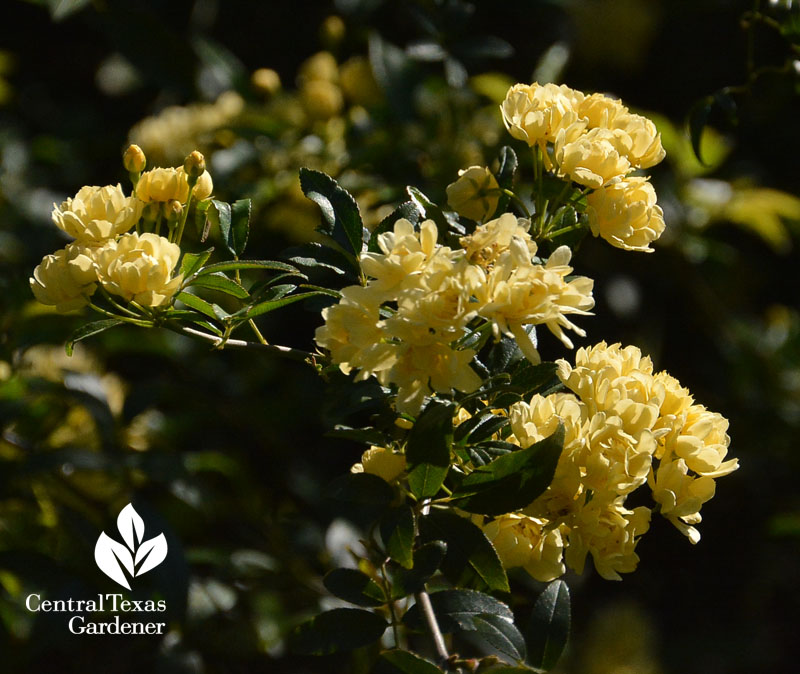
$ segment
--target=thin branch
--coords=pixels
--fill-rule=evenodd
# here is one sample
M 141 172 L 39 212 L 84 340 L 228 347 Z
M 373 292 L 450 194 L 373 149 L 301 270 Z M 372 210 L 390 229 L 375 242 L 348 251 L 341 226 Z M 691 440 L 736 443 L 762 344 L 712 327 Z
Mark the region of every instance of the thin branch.
M 308 363 L 317 361 L 320 357 L 315 354 L 285 346 L 270 344 L 264 344 L 235 339 L 227 339 L 213 335 L 191 328 L 184 326 L 178 328 L 172 327 L 170 328 L 188 336 L 200 338 L 213 343 L 214 347 L 229 347 L 242 348 L 261 351 L 284 357 L 295 361 Z
M 430 597 L 426 591 L 422 591 L 415 594 L 416 601 L 420 608 L 433 638 L 436 650 L 442 664 L 449 659 L 449 654 L 444 639 L 431 603 Z

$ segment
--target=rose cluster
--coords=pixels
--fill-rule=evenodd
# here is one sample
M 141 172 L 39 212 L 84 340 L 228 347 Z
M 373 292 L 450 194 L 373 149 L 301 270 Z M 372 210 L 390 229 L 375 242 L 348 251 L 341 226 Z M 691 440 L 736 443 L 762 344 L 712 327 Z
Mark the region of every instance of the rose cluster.
M 587 95 L 563 85 L 517 84 L 510 88 L 501 107 L 504 122 L 511 135 L 536 149 L 546 168 L 555 170 L 558 175 L 585 188 L 587 212 L 592 233 L 623 249 L 650 252 L 649 244 L 658 238 L 664 230 L 663 211 L 657 204 L 655 191 L 646 177 L 632 175 L 636 170 L 651 168 L 665 157 L 659 133 L 650 119 L 634 113 L 617 100 L 598 93 Z
M 363 254 L 360 265 L 368 278 L 366 285 L 343 288 L 341 302 L 323 311 L 325 322 L 316 332 L 316 344 L 330 351 L 331 357 L 343 372 L 358 371 L 358 380 L 374 375 L 384 385 L 397 385 L 397 410 L 414 415 L 433 391 L 449 394 L 453 390 L 471 393 L 482 381 L 470 365 L 476 352 L 459 341 L 484 325 L 498 337 L 503 334 L 514 336 L 524 354 L 533 362 L 539 362 L 533 327 L 543 324 L 568 347 L 573 346 L 564 329 L 586 334 L 567 317 L 571 315 L 587 315 L 594 305 L 592 294 L 593 281 L 585 277 L 569 278 L 571 251 L 565 246 L 556 249 L 545 261 L 537 258 L 537 246 L 529 234 L 529 221 L 507 213 L 478 227 L 471 235 L 462 237 L 456 249 L 438 243 L 438 227 L 428 219 L 417 230 L 408 220 L 399 220 L 392 231 L 379 235 L 380 252 Z
M 209 198 L 213 189 L 212 179 L 205 169 L 203 156 L 196 152 L 188 156 L 183 168 L 157 168 L 144 172 L 145 156 L 137 146 L 131 146 L 123 158 L 136 187 L 128 197 L 121 186 L 83 186 L 75 196 L 54 207 L 52 218 L 54 224 L 74 240 L 64 248 L 46 256 L 33 272 L 30 286 L 37 300 L 63 313 L 88 305 L 97 289 L 145 307 L 159 307 L 169 302 L 182 284 L 182 276 L 174 273 L 180 257 L 179 241 L 191 201 L 199 201 Z M 163 223 L 168 227 L 168 237 L 160 236 Z

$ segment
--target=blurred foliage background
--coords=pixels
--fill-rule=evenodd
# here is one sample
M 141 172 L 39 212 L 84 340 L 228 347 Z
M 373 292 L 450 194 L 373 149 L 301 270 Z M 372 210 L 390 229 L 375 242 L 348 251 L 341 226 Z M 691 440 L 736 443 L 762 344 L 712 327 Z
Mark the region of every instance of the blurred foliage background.
M 792 672 L 800 590 L 796 565 L 800 548 L 797 433 L 800 426 L 800 318 L 797 298 L 800 227 L 798 190 L 800 11 L 791 1 L 705 0 L 510 0 L 500 3 L 459 0 L 257 2 L 206 0 L 7 0 L 0 44 L 0 647 L 4 671 L 135 671 L 174 672 L 365 672 L 366 655 L 297 658 L 285 652 L 284 636 L 299 621 L 334 603 L 321 585 L 321 574 L 345 560 L 359 533 L 322 497 L 325 485 L 359 459 L 361 446 L 324 436 L 345 415 L 366 415 L 358 401 L 326 396 L 325 383 L 308 367 L 230 351 L 216 352 L 171 333 L 124 327 L 85 342 L 67 359 L 62 344 L 81 319 L 52 313 L 34 302 L 26 279 L 43 255 L 62 245 L 49 210 L 84 185 L 125 181 L 120 155 L 127 142 L 138 142 L 155 164 L 177 165 L 192 148 L 205 152 L 220 199 L 254 198 L 250 257 L 276 258 L 285 247 L 313 239 L 318 213 L 298 189 L 297 170 L 304 165 L 329 172 L 356 195 L 367 222 L 376 224 L 414 184 L 441 203 L 459 168 L 491 161 L 507 141 L 497 105 L 513 82 L 564 82 L 577 89 L 610 93 L 656 120 L 668 157 L 652 174 L 668 226 L 653 255 L 632 254 L 587 239 L 575 259 L 576 272 L 596 279 L 597 306 L 582 345 L 604 340 L 637 344 L 691 389 L 697 400 L 731 419 L 732 452 L 742 466 L 708 506 L 700 543 L 694 548 L 665 521 L 639 545 L 640 569 L 617 585 L 595 575 L 567 576 L 574 598 L 572 640 L 558 671 L 567 674 Z M 29 613 L 23 599 L 33 591 L 49 598 L 86 597 L 117 590 L 92 562 L 95 539 L 128 501 L 166 533 L 171 554 L 133 594 L 167 599 L 167 637 L 73 637 L 60 614 Z M 320 315 L 308 307 L 266 317 L 261 325 L 268 339 L 308 348 Z M 538 585 L 519 576 L 513 603 L 529 605 Z M 551 345 L 545 360 L 565 355 Z

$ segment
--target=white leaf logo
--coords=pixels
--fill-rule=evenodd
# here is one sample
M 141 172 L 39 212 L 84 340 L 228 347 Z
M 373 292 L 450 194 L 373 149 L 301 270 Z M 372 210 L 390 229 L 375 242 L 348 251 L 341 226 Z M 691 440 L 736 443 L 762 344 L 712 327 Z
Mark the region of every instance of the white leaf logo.
M 164 533 L 143 542 L 145 528 L 144 522 L 130 503 L 118 515 L 117 525 L 125 546 L 102 532 L 98 538 L 95 548 L 95 560 L 99 568 L 114 581 L 129 590 L 131 589 L 128 578 L 139 576 L 151 570 L 163 562 L 166 557 L 168 548 Z

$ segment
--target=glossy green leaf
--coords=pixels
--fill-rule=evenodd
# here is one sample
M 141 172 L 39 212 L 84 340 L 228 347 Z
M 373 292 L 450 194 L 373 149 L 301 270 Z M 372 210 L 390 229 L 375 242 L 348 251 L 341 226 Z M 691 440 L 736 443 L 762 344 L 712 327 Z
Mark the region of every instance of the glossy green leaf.
M 230 295 L 239 299 L 245 299 L 249 298 L 249 293 L 242 285 L 224 275 L 221 271 L 210 274 L 206 274 L 197 277 L 190 282 L 190 287 L 200 287 L 210 289 Z
M 394 498 L 394 490 L 388 483 L 379 477 L 366 473 L 356 473 L 339 476 L 327 488 L 324 493 L 337 511 L 349 519 L 357 523 L 370 523 L 379 518 Z
M 385 620 L 374 613 L 360 609 L 341 608 L 325 612 L 300 625 L 289 637 L 289 647 L 293 652 L 306 655 L 327 655 L 341 651 L 347 651 L 367 645 L 378 640 L 388 626 Z
M 230 261 L 222 262 L 212 264 L 205 267 L 198 272 L 201 275 L 217 272 L 223 272 L 237 270 L 251 269 L 272 270 L 293 273 L 299 273 L 295 267 L 283 262 L 268 260 L 234 260 Z
M 525 660 L 526 654 L 526 646 L 524 637 L 514 623 L 496 615 L 478 615 L 473 618 L 476 630 L 482 639 L 495 650 L 504 655 L 515 662 L 521 662 Z
M 371 253 L 380 251 L 378 244 L 378 237 L 382 234 L 393 230 L 394 226 L 398 220 L 403 219 L 407 220 L 416 226 L 420 220 L 420 213 L 418 208 L 414 202 L 407 201 L 402 203 L 396 208 L 379 223 L 372 232 L 368 244 L 368 249 Z
M 455 409 L 455 403 L 432 399 L 418 418 L 409 435 L 406 447 L 406 457 L 412 467 L 409 473 L 409 485 L 413 494 L 418 498 L 429 498 L 436 494 L 445 478 L 450 464 L 450 450 L 453 440 L 453 416 Z
M 427 541 L 442 540 L 447 544 L 447 553 L 442 564 L 442 569 L 446 576 L 456 585 L 461 585 L 468 581 L 473 573 L 477 575 L 490 590 L 510 592 L 506 573 L 494 548 L 481 529 L 467 519 L 451 512 L 436 509 L 432 509 L 428 515 L 420 518 L 419 526 L 422 539 Z
M 470 512 L 488 515 L 498 515 L 524 508 L 544 492 L 551 482 L 563 447 L 564 435 L 564 426 L 560 424 L 555 433 L 526 449 L 521 449 L 502 456 L 484 466 L 479 466 L 463 480 L 453 494 L 453 501 L 458 507 Z
M 569 588 L 563 580 L 555 580 L 550 583 L 535 602 L 530 622 L 525 634 L 528 653 L 528 662 L 546 671 L 556 666 L 569 638 L 571 614 Z
M 475 622 L 475 618 L 489 615 L 496 616 L 509 622 L 513 622 L 513 614 L 508 606 L 491 596 L 477 591 L 465 589 L 456 589 L 437 592 L 430 595 L 431 603 L 443 634 L 461 631 L 476 631 L 478 627 Z M 403 617 L 403 622 L 411 628 L 422 631 L 427 629 L 425 620 L 418 605 L 414 605 Z
M 251 199 L 242 199 L 234 202 L 231 206 L 231 224 L 228 237 L 226 244 L 231 253 L 239 257 L 245 250 L 249 236 L 251 209 Z
M 393 649 L 382 653 L 374 668 L 371 670 L 372 674 L 443 674 L 443 671 L 430 662 L 411 652 L 399 649 Z
M 413 566 L 410 570 L 390 562 L 387 566 L 388 573 L 392 584 L 392 599 L 398 599 L 425 589 L 425 584 L 439 569 L 447 551 L 447 546 L 444 541 L 436 540 L 423 545 L 413 552 Z
M 369 607 L 375 607 L 386 603 L 386 595 L 379 585 L 365 574 L 355 569 L 339 568 L 331 571 L 323 578 L 323 584 L 333 595 L 357 605 Z
M 219 320 L 219 317 L 212 304 L 205 300 L 195 295 L 186 292 L 182 292 L 177 295 L 177 300 L 181 301 L 187 306 L 215 320 Z
M 413 555 L 413 547 L 415 531 L 413 510 L 407 506 L 402 506 L 387 513 L 380 522 L 380 532 L 386 551 L 392 559 L 407 569 L 412 568 L 414 562 Z
M 123 324 L 123 321 L 116 319 L 106 319 L 98 321 L 91 322 L 81 326 L 73 332 L 65 344 L 65 351 L 68 356 L 72 356 L 74 350 L 74 346 L 77 342 L 100 333 L 117 326 Z
M 702 99 L 696 103 L 691 109 L 689 113 L 688 122 L 691 145 L 695 155 L 703 166 L 707 165 L 701 154 L 701 147 L 702 135 L 708 121 L 713 105 L 713 98 L 709 96 Z
M 310 291 L 312 292 L 300 293 L 278 299 L 261 302 L 251 307 L 243 309 L 236 313 L 237 318 L 249 319 L 275 310 L 305 299 L 323 294 L 317 291 Z
M 425 194 L 415 187 L 409 185 L 406 189 L 410 198 L 424 219 L 432 219 L 437 226 L 440 236 L 448 230 L 449 226 L 442 209 L 428 198 Z
M 232 220 L 231 211 L 231 204 L 215 199 L 211 199 L 206 214 L 208 219 L 211 224 L 218 227 L 223 241 L 230 252 L 235 255 L 236 254 L 232 249 L 230 244 L 231 238 L 231 224 Z
M 346 250 L 358 258 L 364 249 L 369 238 L 369 233 L 363 226 L 359 209 L 355 199 L 331 177 L 322 172 L 302 167 L 300 171 L 300 182 L 303 193 L 320 207 L 323 219 L 318 231 L 331 237 Z
M 213 247 L 199 253 L 195 253 L 187 252 L 183 255 L 181 263 L 180 272 L 183 276 L 186 280 L 195 273 L 199 271 L 209 258 L 214 249 Z

